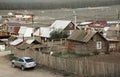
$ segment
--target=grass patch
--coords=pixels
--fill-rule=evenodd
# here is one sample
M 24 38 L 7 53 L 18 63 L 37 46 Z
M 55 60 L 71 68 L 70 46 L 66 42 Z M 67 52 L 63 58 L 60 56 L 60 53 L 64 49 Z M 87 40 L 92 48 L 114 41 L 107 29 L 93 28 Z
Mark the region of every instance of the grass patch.
M 52 55 L 56 57 L 69 58 L 74 58 L 85 57 L 89 57 L 91 55 L 89 53 L 83 54 L 79 54 L 68 52 L 69 53 L 64 53 L 58 52 L 60 53 L 55 53 Z

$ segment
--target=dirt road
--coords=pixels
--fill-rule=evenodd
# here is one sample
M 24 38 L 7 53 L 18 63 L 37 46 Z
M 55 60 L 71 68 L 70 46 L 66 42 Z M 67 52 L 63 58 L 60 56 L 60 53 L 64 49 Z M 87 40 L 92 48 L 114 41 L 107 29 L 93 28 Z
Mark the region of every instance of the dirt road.
M 7 54 L 6 52 L 0 52 L 0 77 L 61 77 L 63 76 L 53 74 L 53 73 L 47 71 L 40 69 L 42 70 L 29 69 L 31 70 L 22 71 L 18 68 L 12 68 L 11 66 L 11 62 L 7 60 L 5 60 L 7 59 L 3 56 Z

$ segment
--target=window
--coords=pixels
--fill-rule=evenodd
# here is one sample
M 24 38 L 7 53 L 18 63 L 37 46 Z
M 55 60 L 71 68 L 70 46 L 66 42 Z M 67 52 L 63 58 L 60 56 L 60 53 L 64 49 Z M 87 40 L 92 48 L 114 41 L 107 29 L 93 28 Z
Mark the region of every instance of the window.
M 93 37 L 91 39 L 93 42 Z
M 114 43 L 109 45 L 111 49 L 112 48 L 115 48 L 116 47 Z
M 25 59 L 25 60 L 27 63 L 32 62 L 33 62 L 33 59 Z
M 96 43 L 96 47 L 97 49 L 101 49 L 102 47 L 102 43 L 103 42 L 99 41 Z
M 23 59 L 19 59 L 19 62 L 24 62 L 24 60 Z

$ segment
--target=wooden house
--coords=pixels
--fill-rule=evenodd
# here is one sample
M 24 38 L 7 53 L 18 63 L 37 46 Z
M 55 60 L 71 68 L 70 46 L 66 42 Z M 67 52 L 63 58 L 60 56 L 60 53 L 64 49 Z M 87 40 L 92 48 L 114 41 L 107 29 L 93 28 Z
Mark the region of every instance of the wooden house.
M 57 30 L 61 32 L 63 31 L 67 31 L 70 36 L 71 32 L 75 29 L 78 29 L 78 27 L 76 27 L 72 21 L 66 20 L 55 20 L 57 21 L 53 22 L 54 23 L 50 25 L 52 26 L 46 27 L 41 27 L 36 31 L 35 31 L 34 35 L 37 36 L 41 36 L 41 38 L 45 38 L 43 39 L 48 38 L 49 40 L 50 36 L 50 33 L 55 30 Z
M 4 30 L 8 32 L 12 35 L 18 35 L 18 32 L 20 28 L 21 24 L 17 22 L 9 22 L 8 24 L 7 22 L 5 29 Z
M 0 36 L 1 40 L 3 38 L 8 38 L 10 36 L 9 32 L 8 32 L 1 30 L 0 31 Z
M 94 32 L 90 30 L 84 31 L 86 30 L 77 30 L 73 32 L 68 38 L 68 51 L 78 53 L 89 53 L 97 51 L 100 52 L 104 52 L 108 51 L 108 43 L 106 39 L 98 32 Z

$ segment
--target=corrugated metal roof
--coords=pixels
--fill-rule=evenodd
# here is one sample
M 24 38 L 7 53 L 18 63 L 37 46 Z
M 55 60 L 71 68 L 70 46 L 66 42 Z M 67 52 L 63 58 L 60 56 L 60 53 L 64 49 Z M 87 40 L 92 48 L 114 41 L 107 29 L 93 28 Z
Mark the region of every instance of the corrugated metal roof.
M 104 31 L 106 31 L 111 27 L 104 27 Z
M 66 28 L 71 22 L 72 21 L 66 20 L 56 20 L 50 27 L 50 28 L 55 29 L 62 29 L 62 30 Z
M 30 40 L 26 40 L 27 45 L 28 44 L 30 44 L 35 40 L 33 39 L 28 39 Z
M 33 35 L 38 36 L 42 35 L 41 34 L 41 28 L 40 28 L 36 30 Z
M 33 30 L 34 28 L 23 26 L 21 26 L 19 31 L 18 34 L 19 32 L 19 37 L 24 37 L 22 36 L 27 37 L 31 37 L 31 35 L 33 32 Z
M 40 48 L 41 43 L 42 45 L 40 37 L 37 38 L 36 36 L 33 40 L 33 37 L 32 39 L 28 39 L 23 42 L 15 47 L 17 47 L 17 48 L 21 49 L 34 48 L 35 46 L 39 46 Z
M 88 25 L 92 23 L 93 22 L 81 22 L 80 25 Z
M 34 34 L 36 36 L 46 37 L 49 38 L 50 37 L 50 33 L 54 30 L 64 30 L 71 22 L 72 21 L 64 20 L 57 20 L 49 27 L 42 27 L 37 30 Z
M 10 45 L 14 45 L 14 46 L 19 44 L 23 42 L 23 39 L 17 39 L 15 40 L 11 42 L 10 41 Z
M 50 36 L 50 34 L 53 30 L 48 27 L 41 27 L 40 29 L 41 33 L 41 37 L 45 37 L 49 38 Z
M 83 42 L 88 42 L 93 36 L 94 35 L 98 32 L 92 32 L 92 31 L 88 33 L 86 31 L 80 30 L 75 30 L 68 38 L 68 40 L 71 40 Z
M 50 37 L 50 33 L 54 30 L 49 28 L 51 27 L 41 27 L 38 29 L 37 30 L 34 34 L 36 36 L 46 37 L 49 38 Z
M 31 37 L 31 35 L 33 32 L 33 28 L 27 28 L 25 32 L 24 37 Z
M 99 24 L 106 25 L 107 23 L 107 21 L 105 20 L 86 20 L 87 22 L 91 22 Z
M 21 26 L 18 32 L 20 34 L 25 34 L 27 27 L 23 26 Z

